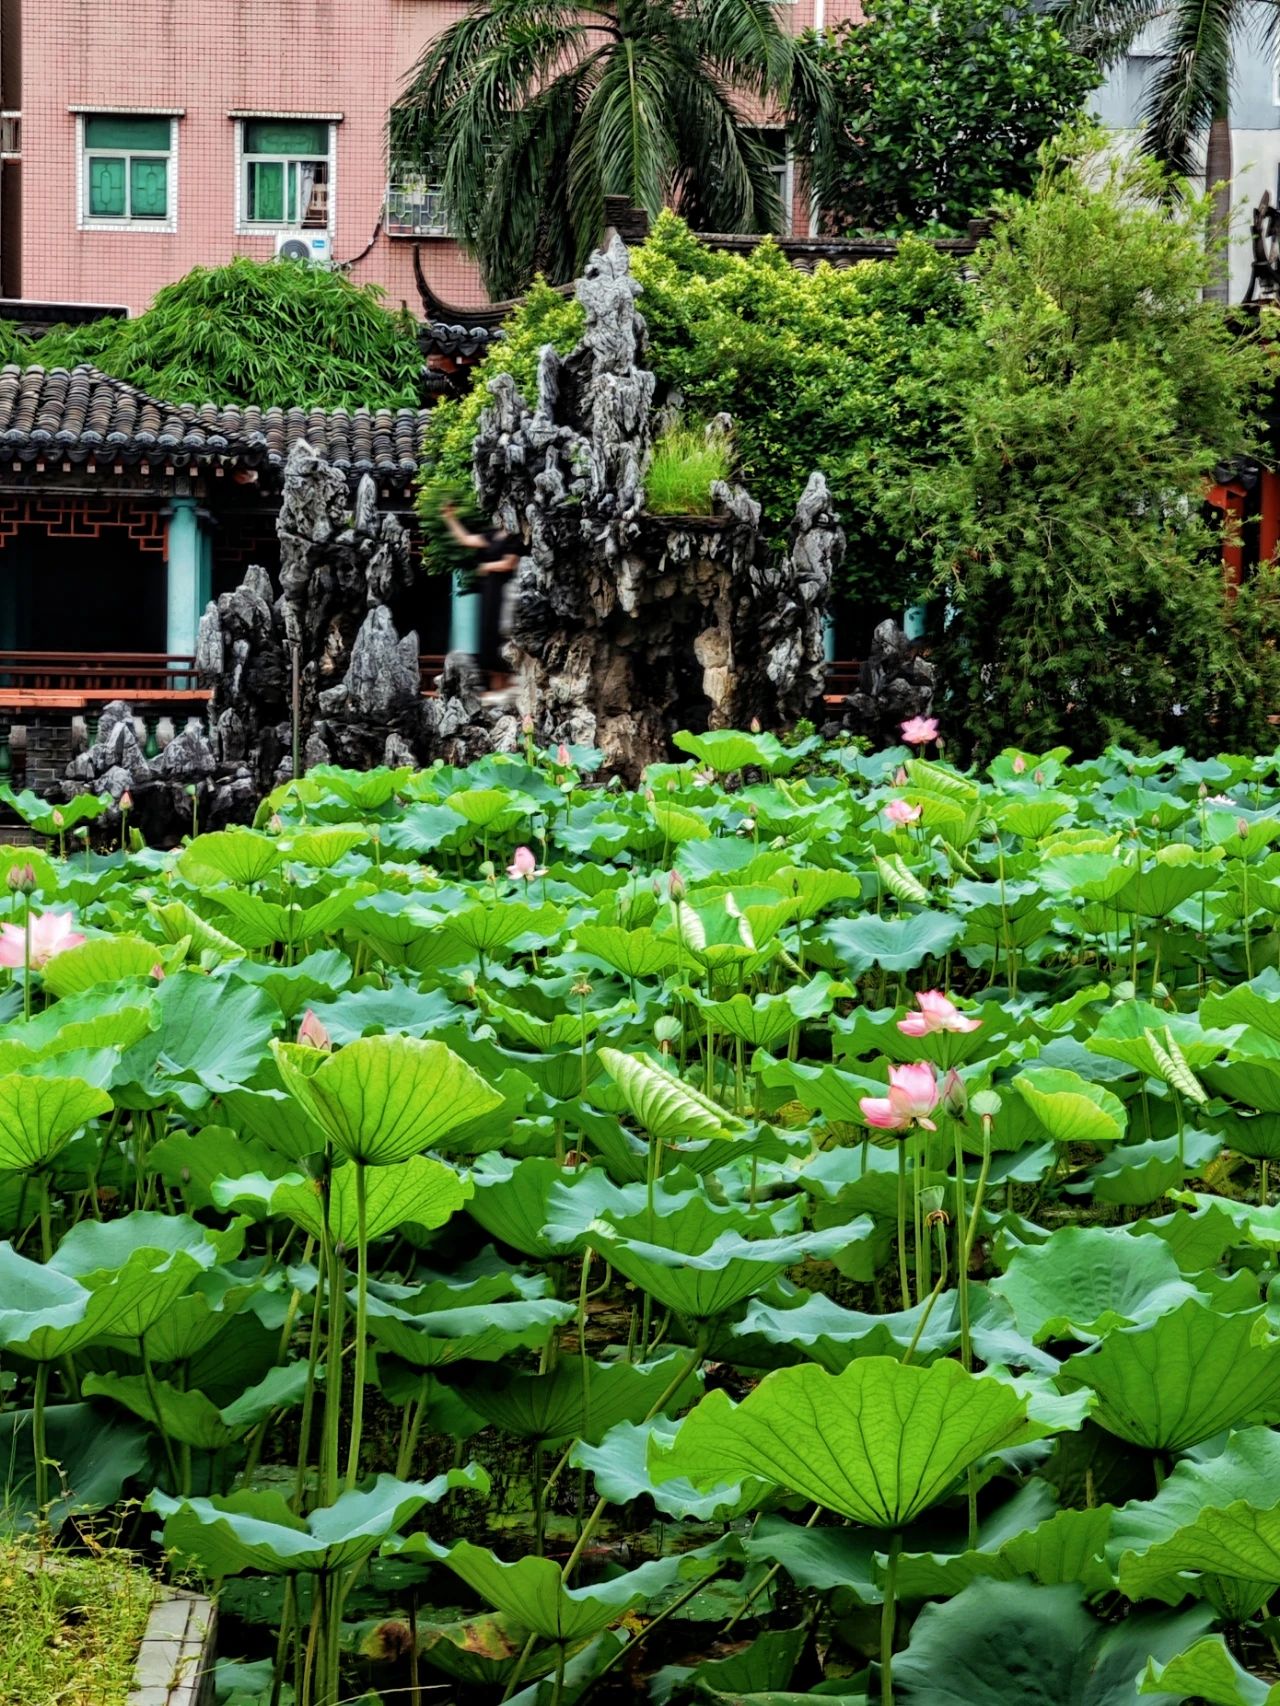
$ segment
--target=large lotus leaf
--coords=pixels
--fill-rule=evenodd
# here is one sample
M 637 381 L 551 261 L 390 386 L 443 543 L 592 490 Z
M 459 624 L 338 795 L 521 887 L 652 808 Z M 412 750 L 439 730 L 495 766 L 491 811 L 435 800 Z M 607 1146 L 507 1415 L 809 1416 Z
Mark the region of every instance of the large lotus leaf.
M 66 949 L 48 962 L 42 973 L 44 987 L 48 993 L 61 997 L 82 993 L 95 985 L 149 976 L 157 965 L 167 969 L 180 950 L 148 941 L 140 936 L 125 934 L 92 939 L 79 946 Z
M 1226 1428 L 1280 1420 L 1280 1345 L 1267 1342 L 1265 1310 L 1247 1310 L 1224 1315 L 1206 1303 L 1190 1298 L 1174 1310 L 1140 1326 L 1114 1331 L 1096 1348 L 1078 1354 L 1064 1365 L 1064 1374 L 1093 1388 L 1100 1401 L 1094 1419 L 1109 1431 L 1133 1443 L 1162 1451 L 1185 1450 Z
M 1253 979 L 1222 992 L 1207 994 L 1200 1004 L 1200 1019 L 1207 1026 L 1247 1026 L 1280 1042 L 1280 972 L 1274 966 L 1268 966 Z
M 288 857 L 323 870 L 331 870 L 357 848 L 367 847 L 370 842 L 371 832 L 369 827 L 359 824 L 336 824 L 304 830 L 289 837 L 285 850 Z
M 1196 1175 L 1223 1150 L 1223 1139 L 1215 1133 L 1188 1129 L 1179 1140 L 1178 1136 L 1117 1145 L 1077 1183 L 1066 1187 L 1073 1194 L 1090 1194 L 1098 1202 L 1132 1206 L 1155 1202 L 1190 1175 Z
M 189 1210 L 206 1209 L 214 1205 L 213 1186 L 216 1181 L 237 1179 L 256 1172 L 272 1180 L 289 1170 L 287 1159 L 257 1139 L 238 1136 L 225 1126 L 209 1125 L 196 1132 L 175 1132 L 146 1148 L 144 1166 L 181 1193 L 183 1203 Z
M 1045 859 L 1038 869 L 1038 880 L 1045 889 L 1054 894 L 1074 896 L 1095 903 L 1108 903 L 1130 880 L 1132 868 L 1119 861 L 1109 852 L 1081 851 L 1053 855 Z
M 1147 1038 L 1148 1031 L 1167 1049 L 1166 1031 L 1170 1035 L 1194 1072 L 1216 1060 L 1236 1039 L 1239 1031 L 1207 1029 L 1211 998 L 1207 998 L 1200 1011 L 1200 1018 L 1168 1011 L 1149 1002 L 1135 1000 L 1118 1003 L 1103 1013 L 1084 1044 L 1089 1051 L 1122 1061 L 1151 1077 L 1160 1077 L 1160 1071 Z
M 1246 1672 L 1231 1653 L 1221 1635 L 1209 1635 L 1197 1641 L 1184 1652 L 1163 1664 L 1150 1657 L 1137 1690 L 1140 1696 L 1156 1695 L 1181 1700 L 1193 1697 L 1209 1706 L 1280 1706 L 1280 1684 L 1270 1685 Z
M 294 903 L 282 905 L 267 901 L 257 894 L 226 888 L 213 891 L 212 896 L 225 915 L 219 922 L 248 949 L 256 950 L 270 947 L 277 943 L 295 944 L 335 933 L 360 901 L 374 891 L 370 883 L 348 883 L 312 905 L 304 907 Z
M 1153 1498 L 1136 1499 L 1119 1508 L 1113 1521 L 1113 1562 L 1125 1554 L 1140 1555 L 1165 1544 L 1196 1524 L 1205 1511 L 1239 1503 L 1270 1510 L 1277 1501 L 1276 1489 L 1280 1484 L 1280 1434 L 1268 1427 L 1253 1426 L 1232 1433 L 1219 1452 L 1208 1448 L 1203 1456 L 1178 1461 Z
M 1152 1237 L 1134 1237 L 1096 1227 L 1065 1226 L 1056 1230 L 1045 1244 L 1016 1249 L 1005 1274 L 991 1280 L 990 1290 L 1008 1302 L 1019 1327 L 1039 1344 L 1055 1339 L 1095 1339 L 1115 1328 L 1149 1320 L 1200 1294 L 1181 1274 L 1172 1252 L 1163 1241 Z
M 200 1264 L 187 1251 L 174 1254 L 145 1249 L 135 1252 L 116 1273 L 90 1289 L 72 1276 L 19 1256 L 8 1243 L 0 1243 L 0 1345 L 35 1361 L 49 1361 L 100 1339 L 115 1337 L 139 1337 L 182 1295 L 200 1271 Z
M 467 1403 L 490 1423 L 510 1433 L 552 1444 L 578 1438 L 594 1445 L 614 1426 L 623 1422 L 637 1423 L 649 1416 L 688 1357 L 682 1351 L 647 1364 L 632 1364 L 620 1361 L 605 1366 L 580 1357 L 562 1357 L 547 1374 L 525 1374 L 486 1369 L 464 1384 L 461 1392 Z M 683 1408 L 701 1392 L 701 1379 L 693 1372 L 663 1402 L 665 1412 Z
M 894 1697 L 925 1706 L 1129 1706 L 1136 1699 L 1136 1679 L 1149 1659 L 1170 1657 L 1206 1630 L 1211 1614 L 1199 1608 L 1186 1613 L 1133 1617 L 1115 1626 L 1098 1622 L 1083 1608 L 1079 1586 L 979 1580 L 946 1604 L 927 1606 L 916 1622 L 907 1651 L 894 1660 Z M 1179 1694 L 1158 1696 L 1168 1706 L 1178 1706 Z
M 230 1260 L 239 1254 L 243 1241 L 243 1231 L 233 1226 L 225 1229 L 206 1227 L 191 1217 L 138 1210 L 113 1221 L 79 1221 L 64 1236 L 47 1265 L 52 1270 L 93 1286 L 103 1277 L 109 1278 L 140 1252 L 189 1257 L 201 1268 L 211 1268 L 219 1261 Z
M 778 1514 L 765 1512 L 757 1518 L 749 1534 L 742 1538 L 742 1548 L 749 1561 L 781 1564 L 798 1588 L 824 1593 L 836 1587 L 852 1590 L 864 1604 L 879 1602 L 882 1597 L 875 1578 L 875 1553 L 878 1537 L 869 1531 L 845 1526 L 803 1526 Z M 760 1484 L 744 1481 L 744 1488 Z
M 327 1057 L 297 1045 L 275 1044 L 276 1057 L 285 1085 L 330 1137 L 338 1150 L 358 1161 L 385 1166 L 425 1150 L 454 1129 L 498 1107 L 503 1097 L 444 1044 L 388 1035 L 359 1039 Z
M 793 1346 L 831 1373 L 839 1373 L 858 1357 L 887 1355 L 898 1357 L 914 1344 L 913 1360 L 923 1363 L 951 1353 L 959 1346 L 961 1335 L 957 1292 L 945 1291 L 930 1305 L 928 1300 L 904 1310 L 870 1314 L 843 1307 L 822 1293 L 807 1296 L 792 1306 L 778 1307 L 757 1298 L 733 1332 L 747 1339 L 757 1335 L 771 1344 Z M 1051 1355 L 1037 1350 L 1017 1329 L 1007 1304 L 987 1291 L 972 1291 L 970 1305 L 970 1337 L 975 1353 L 984 1363 L 1032 1369 L 1055 1374 L 1060 1364 Z
M 467 1204 L 467 1213 L 495 1238 L 526 1255 L 546 1260 L 564 1252 L 564 1240 L 550 1228 L 552 1196 L 562 1188 L 571 1195 L 557 1194 L 556 1217 L 568 1225 L 576 1213 L 579 1237 L 602 1208 L 621 1197 L 597 1167 L 576 1175 L 551 1157 L 529 1157 L 519 1161 L 497 1153 L 482 1157 L 470 1175 L 474 1191 Z
M 1119 1589 L 1132 1600 L 1155 1598 L 1177 1605 L 1185 1596 L 1189 1585 L 1185 1573 L 1209 1574 L 1247 1582 L 1274 1585 L 1280 1582 L 1280 1508 L 1259 1509 L 1245 1500 L 1203 1509 L 1195 1519 L 1166 1540 L 1152 1545 L 1142 1553 L 1126 1552 L 1120 1557 L 1118 1572 Z M 1280 1507 L 1280 1487 L 1269 1495 Z
M 964 932 L 964 920 L 960 916 L 937 911 L 923 911 L 910 916 L 891 920 L 870 914 L 833 920 L 821 927 L 819 935 L 833 950 L 839 962 L 855 979 L 877 964 L 887 971 L 900 972 L 916 969 L 929 955 L 939 959 L 952 948 Z
M 796 1027 L 798 1019 L 792 999 L 800 990 L 774 995 L 760 995 L 753 1000 L 741 992 L 726 1000 L 709 1001 L 690 990 L 686 993 L 695 1003 L 704 1024 L 723 1034 L 731 1036 L 754 1048 L 772 1049 Z
M 245 1137 L 265 1144 L 282 1156 L 294 1161 L 301 1161 L 324 1152 L 325 1131 L 295 1098 L 279 1088 L 245 1089 L 223 1093 L 219 1110 L 232 1126 Z
M 1218 1217 L 1229 1219 L 1235 1234 L 1228 1242 L 1235 1242 L 1245 1239 L 1263 1249 L 1273 1251 L 1280 1247 L 1280 1205 L 1270 1203 L 1266 1207 L 1239 1200 L 1188 1191 L 1177 1191 L 1172 1194 L 1178 1202 L 1194 1203 L 1201 1212 L 1214 1212 Z
M 486 954 L 510 945 L 520 937 L 528 936 L 540 943 L 556 940 L 563 930 L 565 919 L 563 913 L 551 906 L 534 908 L 521 902 L 509 902 L 501 905 L 478 905 L 465 907 L 449 914 L 441 925 L 442 952 L 449 954 L 459 947 L 469 954 Z
M 192 956 L 199 956 L 202 964 L 221 964 L 229 960 L 242 960 L 243 954 L 242 945 L 217 928 L 185 902 L 174 900 L 162 904 L 150 899 L 147 904 L 147 913 L 158 926 L 166 942 L 173 944 L 188 942 Z
M 79 1079 L 68 1077 L 28 1077 L 11 1073 L 0 1078 L 0 1169 L 30 1171 L 50 1162 L 78 1130 L 91 1119 L 111 1111 L 111 1096 Z
M 1171 1192 L 1177 1202 L 1197 1200 L 1199 1205 L 1192 1211 L 1179 1207 L 1169 1214 L 1130 1223 L 1126 1229 L 1131 1237 L 1151 1233 L 1168 1243 L 1183 1274 L 1195 1275 L 1218 1264 L 1224 1252 L 1236 1239 L 1236 1233 L 1226 1209 L 1227 1199 L 1212 1197 L 1193 1198 L 1192 1193 Z
M 602 962 L 632 980 L 651 978 L 672 968 L 677 962 L 677 950 L 671 939 L 657 936 L 650 928 L 628 929 L 613 925 L 585 923 L 575 926 L 574 934 L 578 951 Z
M 523 1631 L 495 1613 L 445 1623 L 428 1621 L 419 1616 L 416 1626 L 419 1659 L 458 1682 L 501 1687 L 509 1680 L 525 1642 Z
M 347 991 L 334 1000 L 309 1003 L 336 1045 L 343 1045 L 365 1035 L 387 1030 L 419 1038 L 442 1027 L 462 1020 L 465 1010 L 440 989 L 419 990 L 415 985 L 388 975 L 384 986 L 369 986 L 353 992 Z
M 1166 918 L 1194 894 L 1213 887 L 1218 878 L 1218 867 L 1213 857 L 1205 859 L 1189 844 L 1175 844 L 1158 849 L 1152 862 L 1132 871 L 1126 884 L 1111 897 L 1110 904 L 1119 911 L 1135 913 L 1146 918 Z
M 292 1021 L 307 1008 L 331 999 L 350 982 L 353 967 L 347 956 L 338 949 L 323 949 L 310 954 L 291 966 L 269 961 L 264 963 L 240 958 L 232 969 L 233 978 L 261 987 L 276 1004 L 287 1021 Z
M 96 989 L 52 1004 L 20 1026 L 20 1035 L 8 1035 L 0 1043 L 0 1071 L 18 1070 L 31 1060 L 53 1060 L 75 1050 L 128 1049 L 143 1038 L 155 1022 L 149 1005 L 119 1005 L 119 992 Z
M 755 1507 L 772 1489 L 765 1483 L 749 1479 L 700 1491 L 679 1478 L 655 1483 L 647 1470 L 649 1444 L 654 1438 L 663 1446 L 673 1441 L 679 1424 L 668 1416 L 660 1415 L 642 1424 L 623 1422 L 612 1426 L 596 1446 L 580 1441 L 573 1448 L 569 1463 L 593 1473 L 597 1494 L 620 1506 L 643 1496 L 651 1499 L 658 1511 L 677 1520 L 729 1521 Z
M 537 1050 L 548 1051 L 564 1048 L 578 1049 L 604 1025 L 624 1014 L 635 1014 L 635 1004 L 629 1000 L 618 1002 L 605 1009 L 579 1011 L 576 1004 L 545 1016 L 510 1001 L 500 1001 L 482 989 L 476 988 L 476 999 L 499 1030 Z
M 270 1276 L 246 1277 L 225 1268 L 214 1268 L 198 1273 L 185 1293 L 170 1304 L 163 1315 L 146 1329 L 146 1347 L 153 1362 L 159 1365 L 194 1358 L 229 1326 L 246 1304 L 264 1289 L 284 1286 L 284 1270 L 274 1270 Z M 133 1342 L 122 1343 L 129 1351 L 137 1348 Z
M 223 882 L 247 886 L 263 880 L 273 872 L 281 858 L 280 844 L 273 838 L 242 826 L 227 830 L 199 835 L 189 842 L 177 860 L 178 871 L 197 887 Z
M 6 1528 L 31 1529 L 44 1522 L 56 1532 L 68 1518 L 91 1515 L 117 1503 L 128 1481 L 148 1475 L 151 1454 L 149 1434 L 132 1419 L 85 1403 L 47 1406 L 44 1414 L 46 1455 L 57 1467 L 49 1482 L 59 1490 L 44 1514 L 36 1510 L 34 1499 L 35 1478 L 31 1410 L 0 1411 L 0 1504 Z
M 382 767 L 369 771 L 359 771 L 331 765 L 317 765 L 307 771 L 306 784 L 322 784 L 326 794 L 362 816 L 370 816 L 380 811 L 407 782 L 412 772 L 407 767 L 391 768 Z
M 109 1398 L 143 1420 L 160 1427 L 169 1438 L 199 1449 L 216 1451 L 243 1437 L 276 1410 L 289 1408 L 302 1401 L 307 1385 L 307 1364 L 297 1363 L 272 1370 L 260 1383 L 247 1389 L 232 1405 L 219 1408 L 198 1390 L 185 1390 L 163 1380 L 148 1381 L 144 1375 L 86 1374 L 81 1386 L 85 1395 Z
M 624 1054 L 612 1048 L 600 1048 L 598 1053 L 601 1064 L 617 1085 L 626 1106 L 640 1125 L 659 1143 L 723 1137 L 729 1130 L 740 1129 L 743 1123 L 664 1068 L 642 1056 Z
M 123 1067 L 153 1103 L 175 1097 L 191 1110 L 203 1107 L 212 1096 L 234 1090 L 247 1083 L 266 1057 L 271 1032 L 278 1021 L 278 1009 L 266 994 L 250 986 L 187 972 L 165 978 L 154 999 L 160 1027 L 127 1054 Z
M 675 1582 L 715 1572 L 719 1561 L 710 1548 L 655 1560 L 603 1583 L 581 1588 L 566 1588 L 561 1566 L 546 1558 L 528 1556 L 515 1563 L 504 1563 L 489 1550 L 464 1540 L 445 1548 L 421 1533 L 390 1542 L 383 1550 L 399 1556 L 436 1559 L 446 1565 L 498 1612 L 544 1640 L 565 1644 L 584 1640 L 610 1626 Z
M 437 1476 L 428 1482 L 403 1482 L 389 1475 L 379 1475 L 369 1490 L 344 1492 L 333 1505 L 313 1510 L 305 1520 L 295 1515 L 284 1496 L 273 1490 L 244 1491 L 220 1498 L 177 1499 L 155 1490 L 145 1506 L 164 1518 L 164 1545 L 192 1562 L 210 1579 L 250 1571 L 272 1575 L 350 1568 L 368 1558 L 391 1534 L 425 1505 L 437 1502 L 454 1487 L 489 1492 L 489 1477 L 474 1464 Z
M 773 1482 L 849 1519 L 875 1528 L 898 1529 L 946 1494 L 967 1469 L 992 1453 L 1028 1442 L 1054 1429 L 1029 1417 L 1026 1400 L 1009 1385 L 992 1377 L 968 1374 L 956 1361 L 945 1360 L 921 1367 L 874 1356 L 856 1361 L 838 1376 L 811 1365 L 774 1371 L 737 1406 L 721 1391 L 712 1392 L 688 1413 L 671 1448 L 651 1447 L 650 1469 L 657 1480 L 680 1474 L 699 1487 L 751 1476 Z
M 772 732 L 746 733 L 730 730 L 714 730 L 696 734 L 681 730 L 673 736 L 673 744 L 719 775 L 726 775 L 748 768 L 757 768 L 771 774 L 788 774 L 802 755 L 785 748 Z
M 862 885 L 859 879 L 849 872 L 801 866 L 791 864 L 778 869 L 773 880 L 785 892 L 795 898 L 797 919 L 808 922 L 830 906 L 843 902 L 852 902 L 860 898 Z
M 1043 1126 L 1056 1141 L 1067 1143 L 1114 1143 L 1123 1138 L 1128 1120 L 1124 1106 L 1114 1094 L 1101 1085 L 1090 1082 L 1074 1072 L 1055 1068 L 1031 1068 L 1020 1071 L 1011 1083 Z
M 873 1222 L 862 1216 L 848 1224 L 775 1238 L 747 1239 L 736 1231 L 725 1231 L 702 1249 L 691 1249 L 680 1231 L 695 1219 L 687 1209 L 664 1219 L 655 1232 L 662 1242 L 623 1235 L 608 1219 L 596 1220 L 588 1236 L 605 1260 L 648 1294 L 680 1315 L 704 1321 L 726 1312 L 788 1268 L 810 1258 L 823 1260 L 873 1236 Z
M 1260 1053 L 1245 1053 L 1249 1037 L 1246 1033 L 1229 1059 L 1204 1067 L 1200 1075 L 1205 1085 L 1213 1092 L 1266 1114 L 1280 1114 L 1280 1056 Z
M 412 1155 L 407 1159 L 366 1173 L 366 1239 L 371 1242 L 408 1223 L 429 1229 L 440 1227 L 471 1196 L 471 1185 L 450 1168 L 431 1157 Z M 219 1207 L 237 1212 L 289 1218 L 311 1236 L 321 1238 L 325 1222 L 325 1205 L 319 1181 L 293 1173 L 274 1179 L 258 1173 L 215 1181 L 211 1195 Z M 359 1229 L 355 1165 L 335 1168 L 330 1180 L 328 1220 L 330 1238 L 352 1250 L 357 1247 Z
M 434 1368 L 465 1360 L 496 1361 L 518 1348 L 541 1349 L 555 1330 L 576 1314 L 574 1304 L 547 1299 L 523 1299 L 517 1302 L 412 1311 L 374 1295 L 368 1301 L 368 1326 L 374 1338 L 400 1359 L 420 1369 Z

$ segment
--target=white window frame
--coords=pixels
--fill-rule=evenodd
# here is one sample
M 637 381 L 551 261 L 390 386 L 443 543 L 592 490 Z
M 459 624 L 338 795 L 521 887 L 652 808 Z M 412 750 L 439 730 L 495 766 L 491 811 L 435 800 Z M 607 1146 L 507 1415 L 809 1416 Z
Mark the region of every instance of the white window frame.
M 332 244 L 334 234 L 337 178 L 336 160 L 337 118 L 330 114 L 262 112 L 232 114 L 236 127 L 236 179 L 235 220 L 236 234 L 246 236 L 276 236 L 286 233 L 313 234 L 323 229 Z M 319 161 L 321 156 L 295 154 L 291 155 L 248 155 L 245 146 L 247 124 L 272 121 L 318 122 L 326 125 L 327 153 L 323 160 L 327 167 L 326 225 L 322 228 L 284 220 L 277 222 L 251 220 L 248 216 L 248 186 L 250 162 L 279 161 L 287 166 L 308 160 Z
M 449 239 L 453 234 L 448 221 L 442 185 L 431 171 L 418 169 L 406 164 L 390 162 L 384 206 L 384 228 L 388 237 L 394 239 Z M 392 212 L 398 198 L 403 198 L 405 208 L 416 206 L 433 211 L 437 217 L 431 223 L 412 225 Z
M 174 234 L 178 227 L 179 147 L 179 119 L 184 115 L 182 110 L 95 106 L 72 108 L 76 119 L 77 199 L 77 227 L 80 231 L 162 235 Z M 94 216 L 89 213 L 89 152 L 86 145 L 86 125 L 89 118 L 98 116 L 164 118 L 170 125 L 170 145 L 167 151 L 136 150 L 138 158 L 166 158 L 169 165 L 167 177 L 167 213 L 164 219 L 134 219 L 130 217 Z M 124 150 L 94 150 L 95 155 L 117 155 L 128 160 L 133 154 Z M 128 195 L 129 175 L 126 170 L 126 191 Z
M 781 134 L 784 140 L 783 156 L 776 169 L 780 182 L 780 198 L 783 216 L 782 230 L 773 234 L 780 239 L 792 237 L 795 218 L 795 161 L 791 135 L 783 125 L 759 125 L 752 127 L 758 137 Z

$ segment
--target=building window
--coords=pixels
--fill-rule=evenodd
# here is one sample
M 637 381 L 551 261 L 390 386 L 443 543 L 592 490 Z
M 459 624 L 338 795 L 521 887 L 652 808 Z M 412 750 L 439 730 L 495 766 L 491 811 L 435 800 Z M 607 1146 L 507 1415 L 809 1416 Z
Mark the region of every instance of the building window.
M 246 228 L 281 227 L 315 230 L 328 230 L 330 220 L 331 126 L 325 121 L 280 118 L 243 120 L 241 132 L 242 177 L 241 184 L 242 223 Z
M 789 235 L 792 227 L 794 175 L 787 135 L 783 129 L 757 129 L 749 133 L 766 157 L 775 182 L 781 217 L 778 234 Z
M 386 229 L 389 236 L 444 237 L 449 235 L 449 224 L 439 172 L 434 161 L 428 160 L 425 166 L 391 164 L 386 199 Z
M 168 116 L 113 114 L 90 115 L 82 117 L 83 218 L 89 224 L 171 227 L 171 167 L 173 156 L 173 119 Z

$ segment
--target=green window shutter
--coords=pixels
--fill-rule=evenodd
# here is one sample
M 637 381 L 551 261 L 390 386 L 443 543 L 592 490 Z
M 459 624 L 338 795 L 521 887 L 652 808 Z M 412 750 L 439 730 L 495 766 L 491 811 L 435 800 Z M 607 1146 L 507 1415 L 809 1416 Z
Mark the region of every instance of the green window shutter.
M 91 158 L 89 162 L 89 216 L 94 217 L 124 217 L 126 212 L 125 197 L 125 159 L 118 158 Z
M 142 157 L 130 160 L 130 210 L 132 218 L 163 219 L 167 216 L 167 160 Z
M 123 151 L 138 150 L 168 152 L 171 146 L 171 118 L 164 117 L 117 115 L 99 115 L 86 117 L 84 127 L 85 145 L 88 150 L 104 149 Z
M 244 132 L 244 152 L 249 155 L 260 154 L 324 157 L 328 155 L 328 124 L 322 121 L 276 120 L 246 121 Z
M 248 217 L 250 221 L 282 223 L 284 219 L 284 166 L 278 162 L 250 162 L 248 170 Z

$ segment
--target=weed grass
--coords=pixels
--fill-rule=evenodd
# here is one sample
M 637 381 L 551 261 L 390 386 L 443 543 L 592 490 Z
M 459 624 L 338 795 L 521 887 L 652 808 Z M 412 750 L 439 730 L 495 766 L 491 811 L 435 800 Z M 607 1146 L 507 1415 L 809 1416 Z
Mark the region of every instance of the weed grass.
M 651 514 L 709 516 L 712 511 L 711 489 L 714 482 L 727 479 L 732 469 L 732 448 L 726 436 L 697 424 L 687 425 L 677 422 L 666 429 L 655 442 L 651 461 L 645 480 L 647 508 Z
M 137 1654 L 154 1596 L 154 1580 L 124 1552 L 105 1550 L 86 1556 L 52 1549 L 31 1537 L 0 1538 L 0 1702 L 18 1706 L 124 1706 L 131 1687 Z

